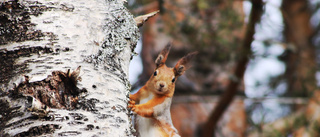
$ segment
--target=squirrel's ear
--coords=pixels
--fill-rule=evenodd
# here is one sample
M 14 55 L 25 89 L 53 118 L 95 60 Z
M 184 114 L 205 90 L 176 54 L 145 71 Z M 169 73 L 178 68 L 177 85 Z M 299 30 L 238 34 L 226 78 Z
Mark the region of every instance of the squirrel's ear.
M 190 69 L 190 67 L 189 63 L 192 58 L 197 54 L 199 53 L 197 52 L 193 52 L 191 53 L 190 53 L 185 56 L 178 61 L 173 70 L 174 70 L 174 73 L 176 77 L 181 76 L 189 67 Z
M 163 65 L 164 65 L 166 60 L 167 60 L 167 57 L 172 46 L 170 43 L 160 52 L 160 53 L 155 61 L 156 67 L 157 68 L 158 68 Z

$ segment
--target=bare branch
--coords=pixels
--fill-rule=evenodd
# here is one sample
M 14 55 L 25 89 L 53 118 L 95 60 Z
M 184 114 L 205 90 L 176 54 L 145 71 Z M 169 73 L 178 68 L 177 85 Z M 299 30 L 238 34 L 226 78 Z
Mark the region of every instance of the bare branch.
M 246 64 L 248 63 L 248 57 L 251 53 L 251 44 L 253 40 L 253 36 L 255 33 L 255 26 L 260 20 L 261 16 L 263 12 L 263 6 L 264 4 L 262 0 L 252 0 L 252 6 L 250 18 L 246 32 L 245 37 L 241 46 L 241 51 L 239 57 L 240 57 L 236 65 L 234 76 L 239 80 L 234 80 L 230 79 L 230 82 L 227 87 L 223 95 L 221 96 L 217 105 L 214 109 L 212 113 L 211 113 L 207 122 L 205 125 L 203 132 L 203 136 L 206 137 L 212 137 L 214 134 L 214 130 L 219 120 L 232 101 L 235 95 L 238 88 L 239 83 L 243 76 L 246 68 Z
M 159 11 L 159 10 L 143 15 L 139 16 L 134 19 L 135 21 L 137 26 L 140 27 L 150 18 L 156 15 Z

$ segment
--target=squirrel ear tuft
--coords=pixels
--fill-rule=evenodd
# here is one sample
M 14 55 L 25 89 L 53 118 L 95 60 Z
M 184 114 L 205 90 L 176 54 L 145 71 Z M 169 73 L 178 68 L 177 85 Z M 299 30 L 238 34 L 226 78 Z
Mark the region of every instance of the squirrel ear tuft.
M 165 64 L 165 63 L 167 59 L 167 57 L 169 53 L 172 46 L 170 42 L 167 46 L 166 44 L 166 47 L 161 51 L 156 60 L 155 59 L 156 68 L 158 68 Z
M 174 68 L 174 72 L 175 76 L 181 76 L 187 69 L 191 67 L 189 63 L 194 56 L 198 54 L 198 52 L 194 52 L 190 53 L 185 56 L 178 61 Z

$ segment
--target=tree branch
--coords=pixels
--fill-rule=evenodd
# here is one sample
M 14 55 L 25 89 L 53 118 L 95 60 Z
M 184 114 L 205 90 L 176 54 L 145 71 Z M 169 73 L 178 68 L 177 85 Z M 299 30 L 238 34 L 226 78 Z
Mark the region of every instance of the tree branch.
M 211 114 L 207 122 L 205 125 L 203 133 L 204 137 L 212 137 L 214 134 L 214 130 L 216 126 L 217 123 L 224 112 L 230 104 L 232 101 L 236 93 L 239 83 L 240 83 L 245 71 L 246 65 L 248 61 L 248 57 L 251 53 L 251 44 L 253 40 L 253 36 L 255 32 L 255 24 L 260 21 L 261 16 L 263 11 L 263 4 L 262 0 L 252 0 L 252 6 L 249 23 L 248 24 L 245 36 L 245 38 L 241 46 L 241 51 L 239 56 L 240 58 L 237 63 L 236 66 L 235 70 L 234 75 L 235 78 L 230 80 L 230 82 L 227 87 L 226 90 L 222 96 L 221 96 L 217 106 L 215 108 Z
M 143 15 L 139 16 L 135 18 L 134 19 L 136 23 L 137 26 L 140 27 L 150 18 L 156 15 L 159 11 L 159 10 Z

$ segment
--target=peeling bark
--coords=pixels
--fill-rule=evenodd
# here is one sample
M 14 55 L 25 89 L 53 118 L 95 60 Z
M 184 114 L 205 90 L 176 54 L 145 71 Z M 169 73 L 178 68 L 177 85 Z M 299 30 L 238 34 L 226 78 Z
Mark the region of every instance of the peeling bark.
M 284 31 L 285 40 L 289 43 L 286 49 L 284 60 L 286 64 L 286 70 L 284 75 L 288 84 L 288 94 L 296 96 L 307 96 L 312 95 L 308 101 L 307 106 L 286 117 L 277 120 L 273 122 L 262 125 L 260 130 L 253 131 L 248 134 L 248 136 L 268 136 L 291 135 L 296 137 L 309 136 L 320 136 L 320 117 L 319 113 L 320 107 L 319 102 L 320 92 L 317 88 L 315 75 L 316 71 L 316 62 L 315 47 L 311 41 L 314 31 L 310 23 L 311 15 L 310 8 L 307 0 L 283 0 L 282 3 L 281 9 L 285 24 Z
M 76 70 L 71 73 L 69 72 L 53 71 L 51 76 L 50 74 L 45 80 L 35 82 L 29 83 L 28 76 L 24 76 L 26 80 L 18 85 L 15 89 L 8 92 L 13 96 L 18 96 L 20 95 L 30 97 L 32 98 L 32 100 L 28 98 L 31 102 L 38 103 L 32 106 L 38 108 L 31 108 L 32 110 L 35 109 L 37 110 L 44 109 L 44 112 L 47 107 L 53 108 L 66 109 L 74 109 L 78 103 L 78 98 L 81 93 L 87 92 L 85 88 L 79 89 L 76 85 L 78 80 L 79 70 Z
M 132 16 L 123 5 L 123 1 L 109 0 L 96 0 L 92 1 L 80 0 L 76 1 L 50 0 L 42 0 L 30 1 L 26 0 L 10 1 L 0 2 L 0 112 L 0 136 L 113 136 L 132 136 L 133 131 L 127 106 L 130 84 L 128 80 L 128 72 L 129 62 L 139 36 L 139 31 Z

